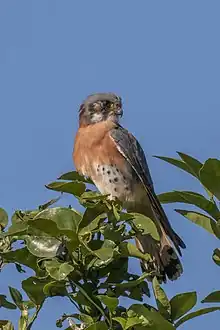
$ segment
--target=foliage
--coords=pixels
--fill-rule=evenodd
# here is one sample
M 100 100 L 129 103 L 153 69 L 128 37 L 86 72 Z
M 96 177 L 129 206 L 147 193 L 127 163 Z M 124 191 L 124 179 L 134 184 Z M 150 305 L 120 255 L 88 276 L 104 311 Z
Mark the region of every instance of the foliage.
M 4 295 L 0 295 L 0 306 L 11 310 L 20 309 L 19 330 L 26 330 L 31 328 L 43 305 L 48 297 L 60 296 L 67 297 L 72 304 L 74 313 L 70 315 L 63 314 L 55 325 L 59 328 L 74 329 L 103 330 L 108 329 L 123 330 L 130 329 L 137 330 L 148 329 L 157 330 L 161 329 L 168 330 L 175 329 L 185 322 L 198 316 L 220 310 L 220 291 L 211 292 L 201 303 L 218 303 L 218 306 L 193 309 L 197 303 L 197 292 L 186 292 L 178 294 L 169 300 L 154 273 L 144 273 L 140 276 L 128 272 L 128 262 L 132 257 L 141 260 L 149 260 L 151 256 L 140 252 L 131 241 L 138 232 L 148 233 L 155 239 L 160 239 L 157 229 L 152 220 L 140 214 L 134 213 L 125 213 L 118 201 L 110 201 L 107 196 L 103 196 L 96 192 L 85 188 L 93 183 L 75 172 L 70 172 L 63 175 L 55 182 L 48 184 L 47 188 L 58 192 L 72 194 L 85 209 L 82 213 L 71 207 L 65 207 L 53 206 L 59 199 L 52 200 L 34 210 L 16 211 L 13 215 L 9 227 L 7 213 L 0 208 L 0 222 L 1 232 L 0 251 L 2 267 L 10 263 L 14 264 L 18 272 L 25 272 L 26 267 L 32 269 L 34 275 L 23 280 L 22 284 L 23 294 L 15 288 L 9 287 L 10 300 Z M 220 239 L 220 213 L 217 203 L 220 197 L 220 161 L 216 159 L 209 159 L 203 164 L 197 160 L 180 152 L 181 159 L 158 157 L 176 166 L 195 177 L 204 186 L 207 196 L 189 191 L 173 191 L 159 195 L 160 201 L 164 203 L 180 203 L 193 205 L 202 212 L 181 209 L 175 210 L 192 222 L 202 227 L 210 234 Z M 120 305 L 121 296 L 133 299 L 135 303 L 126 308 Z M 0 328 L 6 330 L 15 328 L 9 320 L 0 320 Z M 213 261 L 220 266 L 220 249 L 216 248 L 213 254 Z M 155 306 L 145 303 L 150 294 L 151 290 L 155 298 Z M 24 294 L 28 296 L 28 301 L 23 298 Z

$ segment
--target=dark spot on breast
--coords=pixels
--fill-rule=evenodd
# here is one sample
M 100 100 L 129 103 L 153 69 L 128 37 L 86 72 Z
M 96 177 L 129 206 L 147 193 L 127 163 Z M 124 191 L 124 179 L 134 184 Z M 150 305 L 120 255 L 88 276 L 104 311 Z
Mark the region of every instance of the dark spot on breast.
M 123 178 L 124 182 L 126 179 L 124 175 Z
M 108 169 L 107 174 L 110 175 L 111 171 L 109 170 Z
M 127 187 L 125 187 L 125 190 L 128 191 L 130 189 Z
M 117 192 L 117 190 L 118 189 L 114 188 L 114 191 Z
M 119 170 L 120 169 L 116 168 L 116 171 L 119 172 Z
M 112 183 L 112 181 L 113 180 L 109 179 L 109 183 Z
M 102 167 L 102 171 L 104 172 L 105 171 L 105 167 Z
M 100 166 L 100 164 L 98 164 L 97 168 L 101 167 Z
M 114 179 L 114 182 L 118 182 L 118 178 L 116 176 Z

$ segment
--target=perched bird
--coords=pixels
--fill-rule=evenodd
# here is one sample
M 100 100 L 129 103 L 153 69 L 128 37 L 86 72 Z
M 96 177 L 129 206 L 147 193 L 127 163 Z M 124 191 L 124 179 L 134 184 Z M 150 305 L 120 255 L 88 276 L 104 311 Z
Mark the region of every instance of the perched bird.
M 174 280 L 180 276 L 183 271 L 181 263 L 174 248 L 175 247 L 181 257 L 181 252 L 180 248 L 185 248 L 185 244 L 172 228 L 162 207 L 155 193 L 152 180 L 143 150 L 135 137 L 119 124 L 119 120 L 123 113 L 121 98 L 113 93 L 97 93 L 87 97 L 80 107 L 79 112 L 79 127 L 75 139 L 73 155 L 74 163 L 77 171 L 85 176 L 90 177 L 99 190 L 103 194 L 109 194 L 112 198 L 116 197 L 121 201 L 128 212 L 135 212 L 143 214 L 151 218 L 157 226 L 161 238 L 159 242 L 155 240 L 148 234 L 147 235 L 137 234 L 136 240 L 136 244 L 139 250 L 144 253 L 149 253 L 153 259 L 152 263 L 142 262 L 142 269 L 149 271 L 155 271 L 164 282 L 168 276 L 169 280 Z

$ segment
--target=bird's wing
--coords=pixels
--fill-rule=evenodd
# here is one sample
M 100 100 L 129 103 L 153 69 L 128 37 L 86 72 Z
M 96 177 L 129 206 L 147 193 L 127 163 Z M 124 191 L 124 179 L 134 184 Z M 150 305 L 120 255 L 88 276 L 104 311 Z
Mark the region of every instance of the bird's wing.
M 145 155 L 139 143 L 134 136 L 125 129 L 119 125 L 110 131 L 110 135 L 114 142 L 118 150 L 129 163 L 133 169 L 140 180 L 145 189 L 149 199 L 151 203 L 152 208 L 157 218 L 160 222 L 166 233 L 172 240 L 175 246 L 180 254 L 181 255 L 180 247 L 185 248 L 185 244 L 178 235 L 174 232 L 164 211 L 154 191 L 153 183 L 147 163 Z

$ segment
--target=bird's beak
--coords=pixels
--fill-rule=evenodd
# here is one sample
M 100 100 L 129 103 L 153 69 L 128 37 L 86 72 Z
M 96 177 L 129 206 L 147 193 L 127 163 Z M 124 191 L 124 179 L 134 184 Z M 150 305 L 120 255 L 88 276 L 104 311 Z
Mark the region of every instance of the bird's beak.
M 117 107 L 114 112 L 116 115 L 122 117 L 123 113 L 123 109 L 121 107 Z

